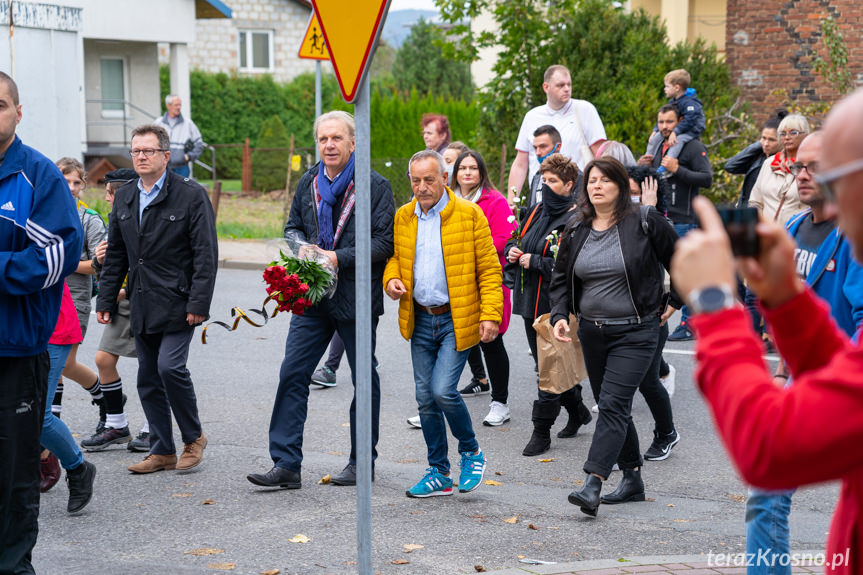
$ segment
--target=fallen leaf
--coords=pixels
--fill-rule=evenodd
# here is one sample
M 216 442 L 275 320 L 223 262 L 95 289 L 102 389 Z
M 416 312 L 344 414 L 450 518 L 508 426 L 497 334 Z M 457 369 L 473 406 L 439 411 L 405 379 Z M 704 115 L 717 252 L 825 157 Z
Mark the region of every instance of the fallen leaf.
M 537 461 L 545 463 L 555 461 L 555 458 L 546 458 L 544 459 L 540 459 Z
M 518 560 L 519 559 L 522 559 L 526 557 L 523 555 L 517 555 Z
M 645 501 L 650 502 L 655 502 L 656 500 L 655 498 L 649 497 L 645 499 Z
M 549 529 L 558 530 L 561 529 L 557 526 L 550 526 L 546 528 Z M 575 555 L 578 555 L 578 553 L 575 553 Z
M 346 561 L 342 564 L 349 565 L 357 565 L 357 562 L 355 561 Z
M 298 534 L 292 538 L 289 539 L 290 542 L 297 543 L 307 543 L 311 541 L 312 540 L 308 537 L 302 534 Z
M 414 510 L 410 512 L 412 513 L 410 514 L 418 515 L 423 514 L 426 512 L 422 510 Z
M 76 437 L 81 437 L 81 434 L 77 433 L 72 433 L 72 436 L 78 438 Z
M 692 520 L 688 519 L 675 519 L 672 521 L 677 522 L 689 522 Z
M 499 486 L 503 485 L 502 483 L 494 480 L 486 480 L 485 483 L 487 485 L 495 486 Z
M 329 484 L 331 481 L 331 476 L 332 475 L 328 474 L 324 476 L 316 483 L 321 484 Z
M 215 503 L 216 502 L 212 499 L 206 499 L 201 502 L 201 505 L 214 505 Z
M 562 481 L 562 478 L 558 477 L 553 477 L 555 478 L 551 478 L 551 481 L 555 481 L 558 482 Z
M 340 426 L 345 427 L 350 427 L 350 423 L 348 422 L 346 423 L 344 423 Z
M 403 544 L 403 548 L 405 553 L 410 553 L 415 550 L 424 548 L 424 546 L 420 544 Z
M 528 528 L 534 530 L 539 530 L 539 528 L 534 525 L 532 523 L 528 525 Z
M 212 563 L 207 565 L 208 568 L 216 570 L 234 570 L 236 567 L 236 563 L 224 562 L 220 563 Z
M 502 520 L 510 524 L 516 524 L 520 515 L 520 513 L 519 512 L 516 516 L 504 519 Z
M 474 565 L 474 568 L 476 572 L 486 572 L 486 569 L 481 565 Z
M 495 475 L 499 476 L 503 476 L 504 474 L 504 473 L 500 471 L 496 471 L 495 474 Z
M 584 480 L 574 480 L 573 483 L 580 486 L 584 485 Z
M 403 559 L 399 558 L 401 559 L 395 559 L 391 561 L 391 564 L 400 565 L 410 564 L 410 561 Z
M 208 548 L 198 548 L 187 551 L 183 553 L 197 556 L 204 556 L 217 554 L 224 553 L 224 549 Z
M 281 573 L 280 569 L 270 569 L 272 570 L 268 570 L 260 572 L 259 571 L 260 575 L 278 575 Z
M 191 495 L 191 493 L 186 492 L 188 493 L 174 493 L 170 496 L 177 498 L 183 498 L 190 497 Z
M 469 517 L 476 519 L 486 519 L 486 516 L 484 515 L 472 515 Z
M 344 453 L 342 452 L 332 451 L 334 452 L 329 452 L 329 455 L 340 456 L 344 455 Z
M 744 495 L 736 494 L 726 494 L 727 497 L 736 502 L 744 502 L 746 498 Z
M 419 461 L 418 459 L 408 458 L 405 458 L 397 460 L 397 463 L 418 463 Z
M 673 504 L 667 504 L 667 507 L 675 507 L 675 505 Z

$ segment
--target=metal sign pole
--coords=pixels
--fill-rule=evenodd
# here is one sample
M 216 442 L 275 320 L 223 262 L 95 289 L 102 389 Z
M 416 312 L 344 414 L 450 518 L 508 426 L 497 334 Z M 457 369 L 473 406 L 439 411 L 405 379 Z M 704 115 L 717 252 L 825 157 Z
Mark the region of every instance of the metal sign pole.
M 321 73 L 322 65 L 320 60 L 316 60 L 315 94 L 315 118 L 319 118 L 322 113 L 322 84 Z M 315 162 L 320 161 L 320 154 L 316 141 L 314 146 L 315 150 Z
M 356 378 L 357 504 L 357 529 L 358 573 L 365 575 L 373 575 L 371 545 L 371 476 L 372 472 L 371 449 L 371 421 L 372 403 L 371 399 L 372 327 L 371 275 L 370 126 L 369 82 L 366 75 L 361 81 L 357 97 L 354 102 L 356 130 L 355 136 L 356 236 L 356 354 L 355 362 Z

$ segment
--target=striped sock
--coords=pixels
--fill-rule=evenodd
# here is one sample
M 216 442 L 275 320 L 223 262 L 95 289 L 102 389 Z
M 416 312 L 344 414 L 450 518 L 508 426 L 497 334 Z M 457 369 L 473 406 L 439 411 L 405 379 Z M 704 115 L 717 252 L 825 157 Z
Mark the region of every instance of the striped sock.
M 63 396 L 64 386 L 61 378 L 61 380 L 57 386 L 54 397 L 52 400 L 52 413 L 59 416 L 62 411 L 62 398 Z
M 127 424 L 123 408 L 123 403 L 122 380 L 118 379 L 117 381 L 108 383 L 101 384 L 101 388 L 104 395 L 107 414 L 106 419 L 106 424 L 110 427 L 117 429 L 128 426 Z
M 101 400 L 103 397 L 102 389 L 98 375 L 95 384 L 91 387 L 86 389 L 90 394 L 94 400 Z

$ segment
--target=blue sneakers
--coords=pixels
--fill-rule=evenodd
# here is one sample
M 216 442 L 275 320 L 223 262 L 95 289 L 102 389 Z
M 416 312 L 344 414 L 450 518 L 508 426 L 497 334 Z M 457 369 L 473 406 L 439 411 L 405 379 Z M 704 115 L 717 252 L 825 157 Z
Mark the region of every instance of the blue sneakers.
M 426 474 L 416 485 L 406 491 L 407 497 L 420 498 L 438 496 L 453 495 L 453 483 L 452 479 L 443 475 L 434 467 L 429 467 Z
M 461 470 L 459 480 L 459 492 L 465 493 L 474 490 L 481 484 L 486 466 L 486 460 L 481 450 L 475 455 L 469 452 L 462 453 L 461 464 Z

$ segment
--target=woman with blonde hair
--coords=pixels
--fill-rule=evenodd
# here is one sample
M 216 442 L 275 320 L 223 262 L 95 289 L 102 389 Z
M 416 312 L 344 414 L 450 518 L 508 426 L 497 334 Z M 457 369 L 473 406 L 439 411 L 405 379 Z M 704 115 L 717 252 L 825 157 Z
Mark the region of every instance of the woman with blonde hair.
M 804 116 L 797 114 L 792 114 L 785 117 L 779 125 L 778 134 L 782 147 L 780 151 L 765 160 L 750 194 L 749 205 L 755 207 L 769 219 L 783 225 L 793 216 L 806 208 L 799 198 L 795 176 L 790 171 L 790 166 L 795 162 L 797 151 L 802 141 L 810 132 L 810 124 Z

